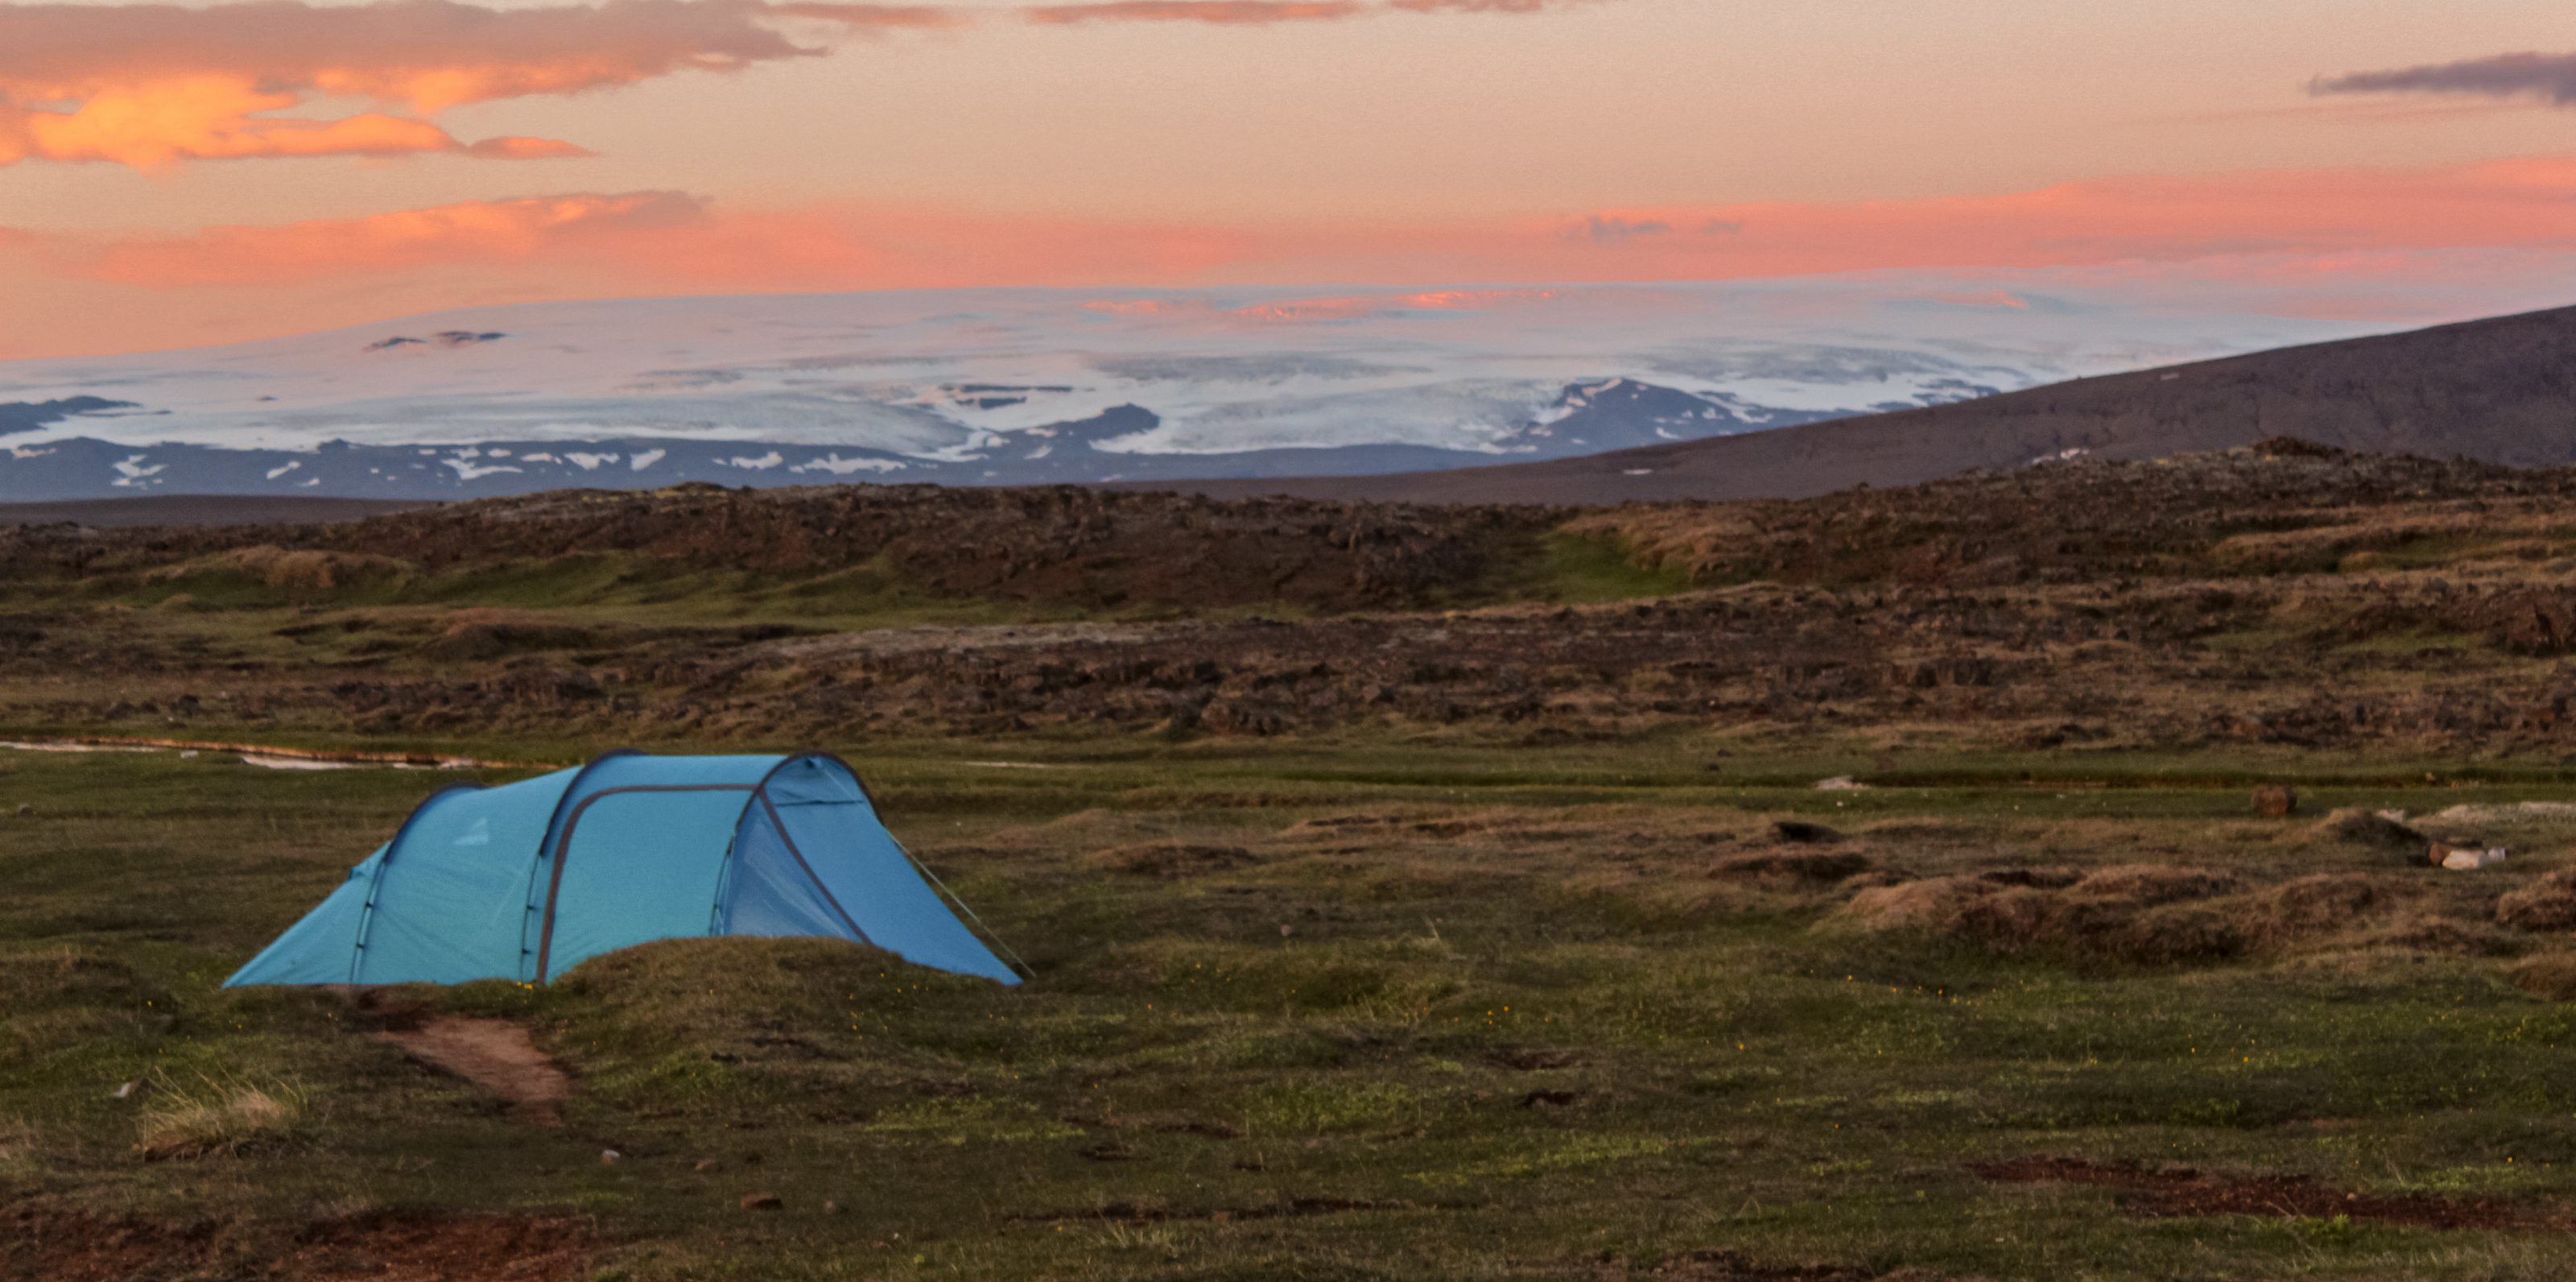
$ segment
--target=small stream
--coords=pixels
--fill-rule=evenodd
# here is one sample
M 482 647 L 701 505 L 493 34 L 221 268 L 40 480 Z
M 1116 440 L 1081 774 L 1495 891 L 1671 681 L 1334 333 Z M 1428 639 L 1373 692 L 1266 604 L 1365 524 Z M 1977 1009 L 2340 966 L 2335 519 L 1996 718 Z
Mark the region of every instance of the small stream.
M 0 740 L 0 750 L 51 753 L 174 753 L 184 760 L 209 754 L 236 756 L 244 766 L 275 770 L 316 771 L 357 769 L 448 770 L 527 767 L 540 763 L 504 762 L 424 754 L 356 752 L 338 753 L 235 743 L 101 738 Z

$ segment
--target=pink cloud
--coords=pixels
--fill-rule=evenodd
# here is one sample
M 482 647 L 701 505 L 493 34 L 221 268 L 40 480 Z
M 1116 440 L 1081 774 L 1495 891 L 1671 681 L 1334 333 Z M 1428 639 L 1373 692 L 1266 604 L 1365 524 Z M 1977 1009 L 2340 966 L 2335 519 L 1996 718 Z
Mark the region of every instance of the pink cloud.
M 373 270 L 388 263 L 466 261 L 549 237 L 561 249 L 619 258 L 646 276 L 752 287 L 1111 283 L 1388 279 L 1585 280 L 1718 279 L 1897 269 L 2057 267 L 2234 256 L 2316 256 L 2435 248 L 2576 247 L 2576 157 L 2545 157 L 2430 170 L 2275 171 L 2210 177 L 2103 179 L 2000 195 L 1837 203 L 1788 203 L 1607 210 L 1568 220 L 1378 224 L 1173 224 L 986 216 L 844 203 L 778 210 L 727 210 L 675 193 L 546 197 L 255 228 L 226 228 L 103 249 L 97 262 L 159 266 L 102 268 L 119 279 L 182 281 Z M 1468 291 L 1455 294 L 1370 294 L 1312 299 L 1305 307 L 1489 306 L 1510 292 Z
M 2191 282 L 2204 297 L 2241 289 L 2311 298 L 2318 309 L 2364 309 L 2426 294 L 2438 273 L 2492 259 L 2496 281 L 2534 280 L 2532 262 L 2576 262 L 2576 157 L 2552 156 L 2444 168 L 2319 170 L 2097 180 L 2019 192 L 1931 199 L 1611 209 L 1569 217 L 1388 223 L 1166 223 L 1001 216 L 851 202 L 741 209 L 674 192 L 578 193 L 141 238 L 0 235 L 0 270 L 115 291 L 118 301 L 81 312 L 120 341 L 189 313 L 261 317 L 226 334 L 289 332 L 384 312 L 508 299 L 974 286 L 1144 287 L 1198 285 L 1390 282 L 1383 290 L 1336 290 L 1238 315 L 1200 311 L 1216 324 L 1308 323 L 1390 310 L 1542 305 L 1552 283 L 1728 279 L 1890 271 L 2052 272 Z M 1525 281 L 1532 287 L 1420 292 L 1404 281 Z M 1130 296 L 1094 307 L 1104 315 L 1151 316 L 1171 304 Z M 17 342 L 71 343 L 50 324 Z M 1594 223 L 1664 231 L 1593 236 Z M 1985 294 L 1950 301 L 2011 307 L 2013 299 Z
M 724 213 L 685 192 L 582 193 L 454 204 L 359 217 L 263 226 L 216 227 L 181 236 L 84 242 L 53 238 L 48 251 L 58 271 L 78 278 L 165 289 L 198 286 L 263 286 L 396 275 L 423 269 L 496 267 L 652 282 L 662 289 L 930 288 L 1017 280 L 1072 284 L 1188 276 L 1244 255 L 1241 236 L 1224 230 L 973 217 L 899 209 L 833 206 Z

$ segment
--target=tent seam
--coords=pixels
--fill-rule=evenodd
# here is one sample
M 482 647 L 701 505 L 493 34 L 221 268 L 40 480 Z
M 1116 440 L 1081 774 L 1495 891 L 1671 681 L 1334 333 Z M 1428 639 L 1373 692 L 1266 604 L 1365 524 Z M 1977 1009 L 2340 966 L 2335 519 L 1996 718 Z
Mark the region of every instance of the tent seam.
M 357 924 L 353 934 L 349 968 L 350 984 L 359 984 L 361 964 L 374 917 L 383 876 L 421 816 L 440 801 L 460 793 L 485 791 L 485 786 L 479 783 L 461 783 L 446 786 L 417 804 L 386 845 L 374 871 L 369 876 L 366 897 L 362 902 Z

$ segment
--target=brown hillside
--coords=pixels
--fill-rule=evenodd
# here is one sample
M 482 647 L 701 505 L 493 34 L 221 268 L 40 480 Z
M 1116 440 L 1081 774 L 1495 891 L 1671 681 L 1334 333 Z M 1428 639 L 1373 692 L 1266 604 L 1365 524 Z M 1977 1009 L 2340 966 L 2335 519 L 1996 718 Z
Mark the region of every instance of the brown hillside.
M 869 485 L 751 490 L 692 483 L 658 491 L 578 490 L 432 506 L 349 522 L 103 531 L 65 525 L 0 527 L 0 583 L 177 573 L 193 567 L 255 574 L 273 586 L 350 587 L 352 578 L 506 570 L 582 558 L 622 558 L 666 570 L 732 572 L 774 578 L 872 571 L 938 598 L 968 598 L 1085 608 L 1277 606 L 1324 611 L 1433 605 L 1474 598 L 1488 578 L 1528 558 L 1564 513 L 1533 509 L 1345 505 L 1297 499 L 1218 500 L 1058 487 L 991 489 Z
M 2269 437 L 2291 436 L 2346 449 L 2535 466 L 2576 464 L 2576 307 L 2070 382 L 1946 406 L 1539 463 L 1370 477 L 1233 480 L 1156 485 L 1215 495 L 1282 494 L 1377 501 L 1590 504 L 1687 499 L 1795 498 L 1854 487 L 1911 484 L 1975 470 L 2012 470 L 2072 449 L 2109 459 L 2144 459 L 2249 445 Z

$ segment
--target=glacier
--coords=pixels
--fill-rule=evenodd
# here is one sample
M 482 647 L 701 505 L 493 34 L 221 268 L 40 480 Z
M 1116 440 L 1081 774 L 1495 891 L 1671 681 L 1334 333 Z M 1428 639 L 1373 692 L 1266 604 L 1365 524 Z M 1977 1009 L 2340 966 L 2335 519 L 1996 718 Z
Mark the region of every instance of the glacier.
M 1388 472 L 1556 457 L 1952 401 L 2095 374 L 2377 331 L 2367 322 L 2143 307 L 2077 289 L 2037 292 L 1944 276 L 1879 276 L 1747 282 L 1406 289 L 971 290 L 613 300 L 472 308 L 296 337 L 185 351 L 0 363 L 0 498 L 26 500 L 159 492 L 455 497 L 579 485 L 1065 482 Z

